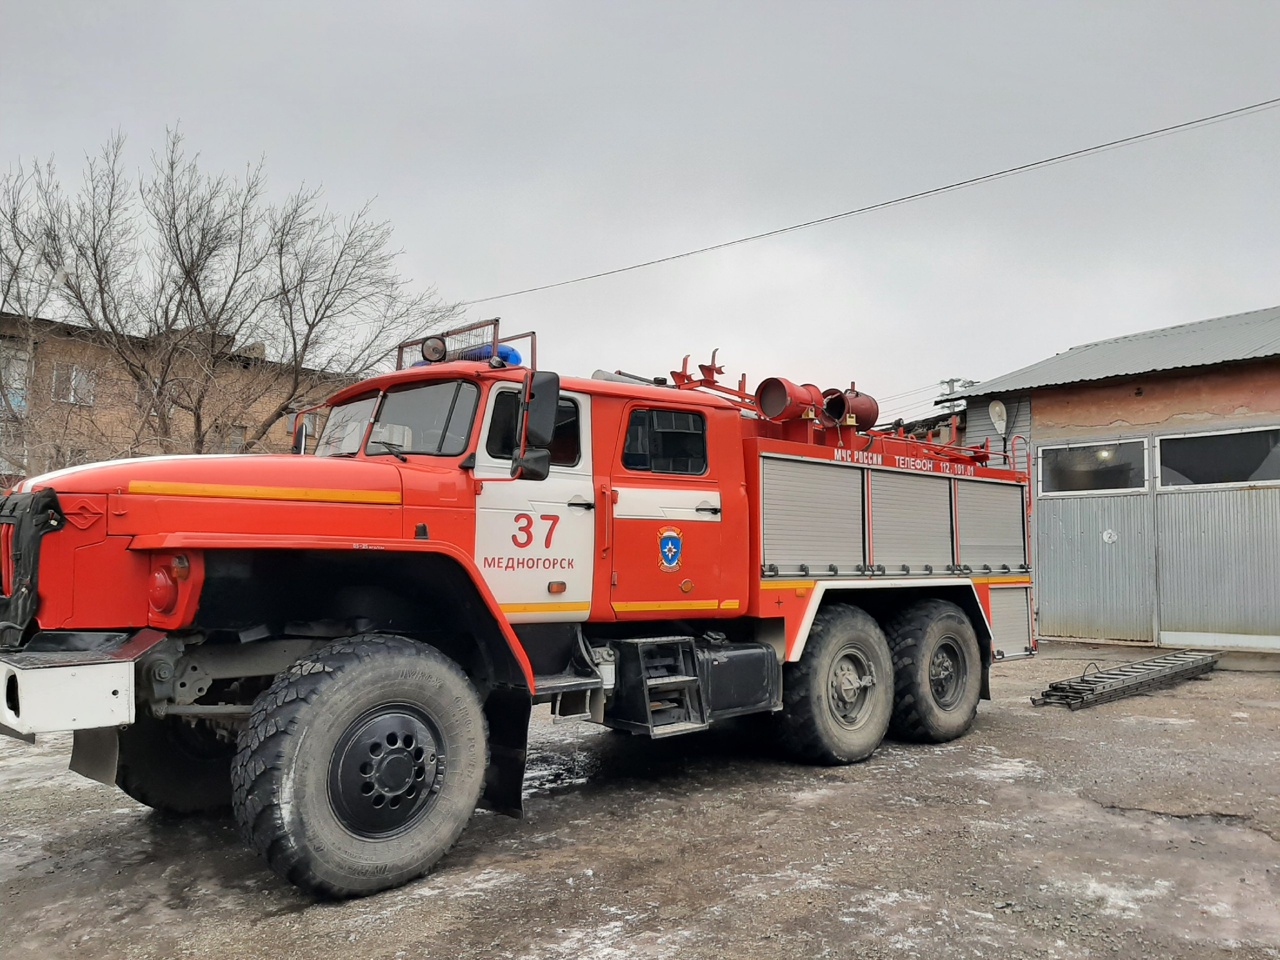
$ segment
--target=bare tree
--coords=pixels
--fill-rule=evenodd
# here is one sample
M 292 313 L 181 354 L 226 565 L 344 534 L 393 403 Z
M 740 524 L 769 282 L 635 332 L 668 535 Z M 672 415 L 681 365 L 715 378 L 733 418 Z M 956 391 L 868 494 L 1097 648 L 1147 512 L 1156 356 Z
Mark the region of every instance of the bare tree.
M 151 168 L 132 181 L 124 172 L 124 137 L 116 135 L 85 166 L 83 181 L 73 193 L 63 188 L 51 163 L 0 178 L 0 305 L 15 331 L 4 343 L 13 357 L 22 338 L 29 364 L 40 341 L 40 318 L 59 321 L 109 358 L 105 369 L 80 374 L 110 388 L 131 415 L 119 416 L 55 416 L 28 403 L 25 411 L 0 407 L 0 412 L 32 434 L 73 430 L 94 456 L 269 447 L 269 430 L 292 411 L 316 403 L 335 387 L 386 366 L 397 344 L 453 316 L 456 308 L 440 303 L 433 290 L 415 290 L 399 273 L 390 224 L 375 219 L 368 204 L 346 218 L 329 211 L 319 190 L 303 187 L 277 202 L 270 202 L 262 163 L 247 166 L 241 176 L 205 173 L 177 131 L 170 131 L 163 151 L 152 156 Z M 51 392 L 65 404 L 67 388 L 54 381 Z

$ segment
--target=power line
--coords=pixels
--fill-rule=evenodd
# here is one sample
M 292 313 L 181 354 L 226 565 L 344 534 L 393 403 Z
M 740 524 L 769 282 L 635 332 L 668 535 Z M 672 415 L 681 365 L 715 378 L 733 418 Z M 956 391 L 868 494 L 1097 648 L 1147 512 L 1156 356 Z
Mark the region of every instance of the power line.
M 556 288 L 628 272 L 730 247 L 793 232 L 985 183 L 1195 128 L 1205 126 L 1280 106 L 1280 96 L 1230 110 L 1080 149 L 1048 158 L 1003 169 L 989 174 L 953 182 L 949 184 L 800 223 L 659 258 L 574 278 L 462 302 L 459 306 L 469 306 Z
M 934 382 L 911 390 L 883 397 L 877 397 L 878 401 L 883 404 L 892 401 L 911 396 L 928 392 L 939 392 L 940 386 L 938 382 Z

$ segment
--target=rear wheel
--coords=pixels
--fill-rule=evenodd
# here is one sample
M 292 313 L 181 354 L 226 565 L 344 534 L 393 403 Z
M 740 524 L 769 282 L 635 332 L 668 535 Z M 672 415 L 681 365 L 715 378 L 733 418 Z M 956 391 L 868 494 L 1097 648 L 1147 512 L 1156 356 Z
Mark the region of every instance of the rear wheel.
M 939 600 L 926 600 L 912 605 L 890 621 L 887 631 L 895 670 L 895 698 L 892 729 L 895 735 L 917 741 L 939 743 L 954 739 L 966 733 L 975 719 L 982 683 L 982 662 L 976 634 L 967 616 L 954 604 Z
M 119 733 L 116 783 L 124 792 L 137 801 L 162 812 L 178 815 L 214 814 L 224 810 L 231 805 L 231 761 L 236 749 L 233 740 L 220 738 L 213 728 L 174 717 L 158 718 L 140 710 L 137 720 Z
M 279 875 L 309 892 L 334 897 L 359 896 L 396 886 L 422 875 L 452 847 L 475 809 L 482 788 L 487 758 L 486 722 L 478 694 L 462 670 L 436 649 L 398 637 L 366 636 L 334 643 L 295 664 L 258 698 L 232 767 L 233 809 L 247 840 Z
M 780 718 L 783 746 L 791 753 L 802 760 L 828 764 L 847 764 L 869 757 L 882 741 L 888 727 L 893 704 L 893 670 L 891 656 L 883 633 L 874 619 L 859 608 L 843 604 L 829 604 L 816 614 L 800 662 L 785 665 L 783 689 L 784 709 Z

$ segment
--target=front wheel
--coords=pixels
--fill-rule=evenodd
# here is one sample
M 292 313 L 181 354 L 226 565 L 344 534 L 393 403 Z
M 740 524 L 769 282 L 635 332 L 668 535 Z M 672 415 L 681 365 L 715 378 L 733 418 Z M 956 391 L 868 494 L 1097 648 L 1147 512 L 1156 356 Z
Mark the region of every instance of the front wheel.
M 257 700 L 232 766 L 233 808 L 246 839 L 279 875 L 311 893 L 333 897 L 359 896 L 400 885 L 423 874 L 452 847 L 473 813 L 481 791 L 487 759 L 486 721 L 477 692 L 459 666 L 435 649 L 403 638 L 369 635 L 336 642 L 291 666 Z
M 800 760 L 829 764 L 847 764 L 868 758 L 881 743 L 887 730 L 893 705 L 893 664 L 885 637 L 876 621 L 863 610 L 847 604 L 829 604 L 816 614 L 800 661 L 785 665 L 783 691 L 784 709 L 780 719 L 783 745 Z

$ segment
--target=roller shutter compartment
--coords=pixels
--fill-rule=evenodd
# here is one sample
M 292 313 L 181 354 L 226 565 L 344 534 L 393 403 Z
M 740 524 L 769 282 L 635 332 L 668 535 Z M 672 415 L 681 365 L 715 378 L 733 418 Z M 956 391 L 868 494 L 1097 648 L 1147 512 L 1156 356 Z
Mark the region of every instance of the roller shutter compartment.
M 1025 511 L 1023 488 L 1019 485 L 963 480 L 958 482 L 957 501 L 960 562 L 978 571 L 986 564 L 996 571 L 1004 564 L 1015 570 L 1026 563 L 1024 521 Z
M 943 573 L 953 561 L 951 527 L 950 482 L 947 478 L 923 475 L 873 471 L 871 477 L 872 535 L 873 562 L 886 568 L 886 574 L 902 573 L 902 565 L 911 566 L 911 573 L 920 573 L 924 564 L 932 565 L 936 573 Z
M 763 562 L 766 567 L 775 566 L 780 575 L 798 575 L 803 564 L 816 573 L 827 573 L 833 564 L 842 573 L 851 573 L 857 565 L 864 563 L 862 469 L 816 462 L 765 457 L 761 461 L 762 478 Z

